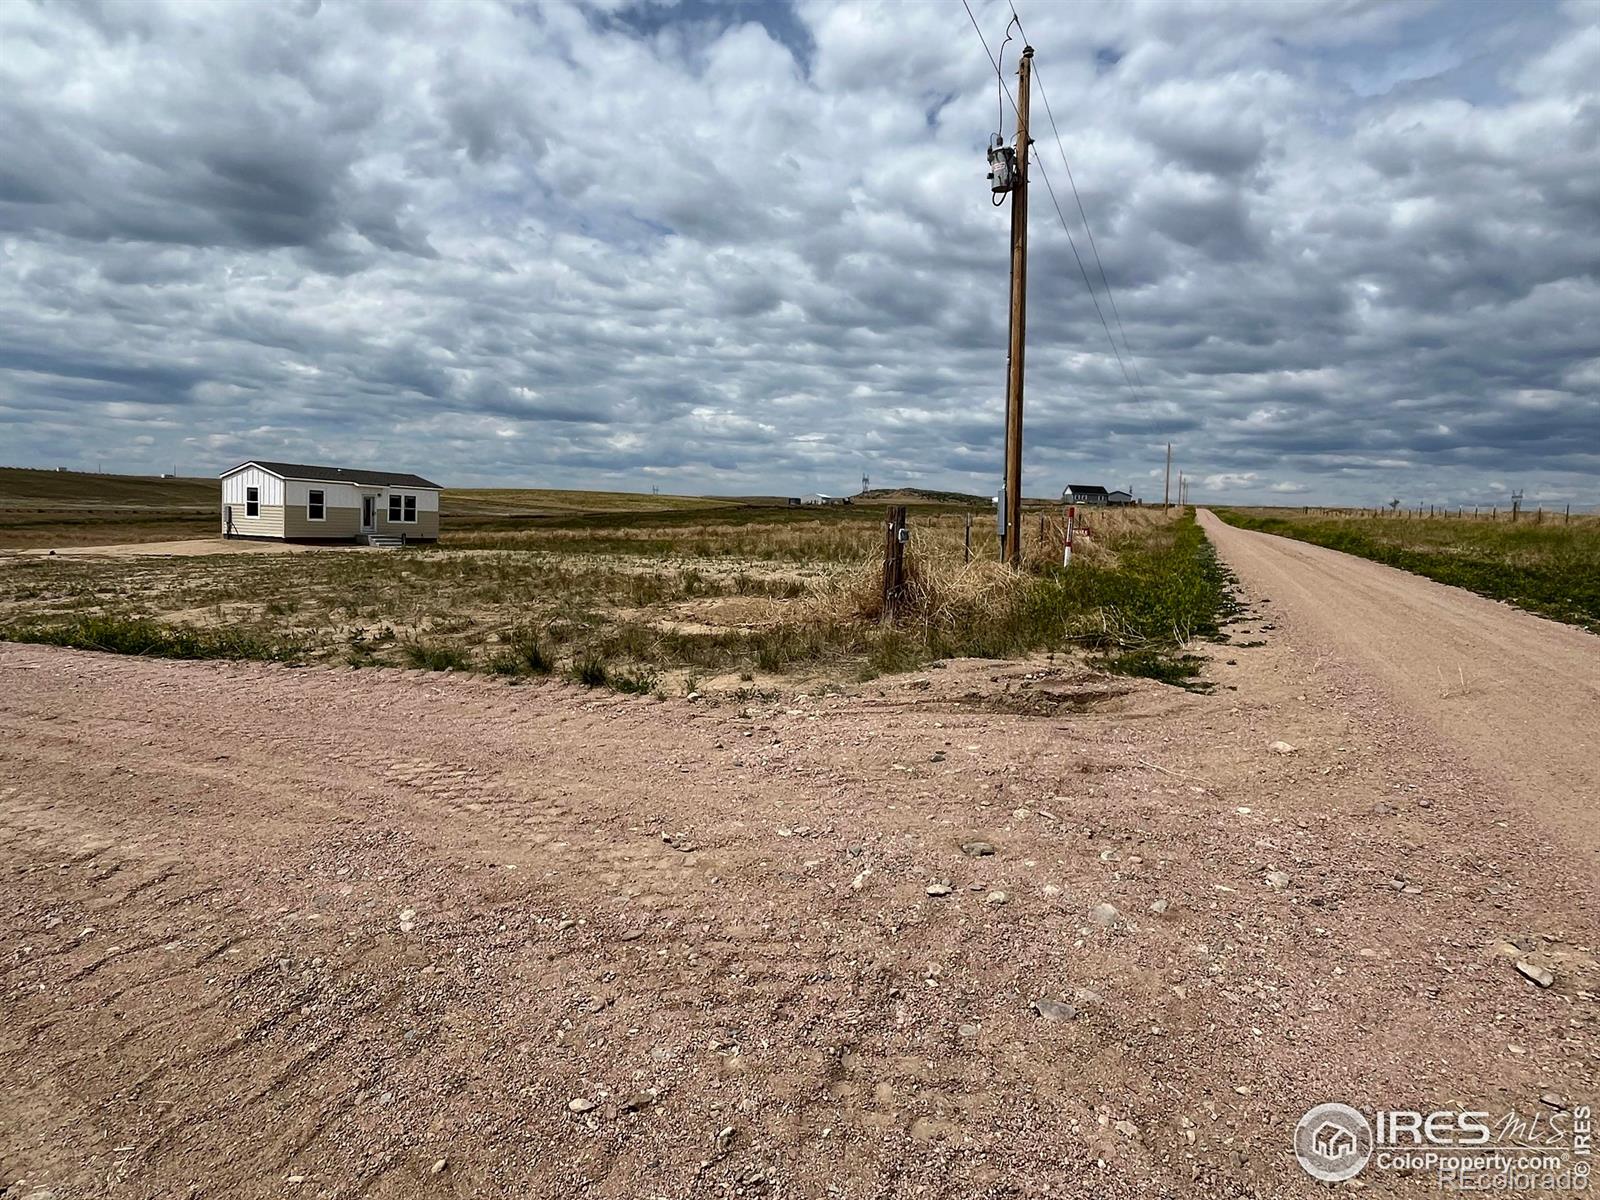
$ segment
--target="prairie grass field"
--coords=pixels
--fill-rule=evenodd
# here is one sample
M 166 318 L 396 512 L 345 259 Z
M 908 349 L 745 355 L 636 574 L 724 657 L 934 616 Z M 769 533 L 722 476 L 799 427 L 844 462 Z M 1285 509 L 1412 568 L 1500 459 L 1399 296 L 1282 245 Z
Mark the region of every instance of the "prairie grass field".
M 230 657 L 481 671 L 514 679 L 552 673 L 622 690 L 671 693 L 709 687 L 733 691 L 768 686 L 779 677 L 822 685 L 908 670 L 948 657 L 1010 658 L 1040 652 L 1079 652 L 1106 669 L 1184 683 L 1196 674 L 1190 640 L 1216 635 L 1226 602 L 1224 576 L 1191 515 L 1127 509 L 1093 516 L 1069 570 L 1058 564 L 1063 530 L 1058 505 L 1027 512 L 1029 563 L 1021 573 L 1000 566 L 992 510 L 972 512 L 972 561 L 966 561 L 967 507 L 936 500 L 911 506 L 907 596 L 891 622 L 880 612 L 884 503 L 796 509 L 779 500 L 594 495 L 585 511 L 580 493 L 501 492 L 488 497 L 448 492 L 440 543 L 398 552 L 351 548 L 192 556 L 0 555 L 0 637 L 183 658 Z
M 174 540 L 210 536 L 218 528 L 219 485 L 216 479 L 137 477 L 22 468 L 0 468 L 0 548 L 105 544 Z
M 1534 613 L 1600 632 L 1600 515 L 1524 512 L 1514 524 L 1506 512 L 1476 516 L 1328 510 L 1238 508 L 1216 510 L 1219 518 L 1238 527 L 1278 534 L 1349 553 L 1514 604 Z
M 213 536 L 219 528 L 220 482 L 215 478 L 129 476 L 43 469 L 0 467 L 0 549 L 83 546 L 181 540 Z M 736 511 L 751 507 L 784 507 L 783 499 L 668 496 L 550 489 L 445 489 L 442 501 L 453 531 L 513 529 L 538 521 L 606 512 L 626 516 L 653 512 Z

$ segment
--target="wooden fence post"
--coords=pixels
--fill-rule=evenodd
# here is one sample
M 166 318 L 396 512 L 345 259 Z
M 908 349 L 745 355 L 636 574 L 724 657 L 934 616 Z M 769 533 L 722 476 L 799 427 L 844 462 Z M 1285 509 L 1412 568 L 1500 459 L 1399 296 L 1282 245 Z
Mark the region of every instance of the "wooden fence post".
M 972 513 L 969 509 L 966 514 L 965 529 L 964 561 L 969 564 L 971 560 Z
M 906 505 L 889 507 L 887 516 L 883 584 L 883 618 L 887 621 L 893 621 L 898 605 L 904 596 L 904 560 L 906 525 Z

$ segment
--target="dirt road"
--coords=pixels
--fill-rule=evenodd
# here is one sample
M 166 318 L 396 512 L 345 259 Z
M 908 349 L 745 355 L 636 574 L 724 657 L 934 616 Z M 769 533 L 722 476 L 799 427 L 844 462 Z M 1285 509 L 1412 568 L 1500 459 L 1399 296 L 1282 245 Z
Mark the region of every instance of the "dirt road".
M 1357 665 L 1420 722 L 1435 731 L 1500 787 L 1507 817 L 1562 833 L 1580 851 L 1600 856 L 1600 637 L 1400 570 L 1294 540 L 1231 527 L 1202 510 L 1200 521 L 1219 553 L 1252 592 L 1271 596 L 1277 626 L 1335 659 Z
M 1381 676 L 1332 643 L 1277 583 L 1214 659 L 1212 695 L 1084 676 L 1068 664 L 958 664 L 855 693 L 702 704 L 410 672 L 169 663 L 0 644 L 0 1193 L 14 1197 L 913 1197 L 1324 1196 L 1290 1154 L 1291 1128 L 1313 1103 L 1547 1112 L 1541 1094 L 1573 1104 L 1597 1094 L 1594 860 L 1548 826 L 1549 802 L 1528 806 L 1390 695 Z M 1429 1179 L 1368 1171 L 1367 1195 L 1428 1195 Z M 1554 973 L 1543 989 L 1513 969 L 1517 957 Z

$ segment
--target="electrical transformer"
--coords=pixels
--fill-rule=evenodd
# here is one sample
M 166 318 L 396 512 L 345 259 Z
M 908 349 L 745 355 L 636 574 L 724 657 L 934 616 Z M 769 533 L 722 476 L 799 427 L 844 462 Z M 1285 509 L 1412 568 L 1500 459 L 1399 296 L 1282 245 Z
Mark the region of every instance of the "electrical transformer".
M 1016 178 L 1015 148 L 1003 144 L 999 134 L 994 134 L 988 150 L 988 160 L 990 168 L 988 176 L 993 194 L 1004 194 L 1013 190 Z

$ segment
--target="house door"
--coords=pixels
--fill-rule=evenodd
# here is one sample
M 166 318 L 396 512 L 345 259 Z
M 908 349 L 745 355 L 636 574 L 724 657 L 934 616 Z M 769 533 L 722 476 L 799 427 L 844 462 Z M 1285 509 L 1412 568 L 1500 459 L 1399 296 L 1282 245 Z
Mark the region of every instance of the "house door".
M 361 522 L 361 532 L 372 532 L 375 525 L 375 515 L 376 497 L 372 495 L 362 495 Z

